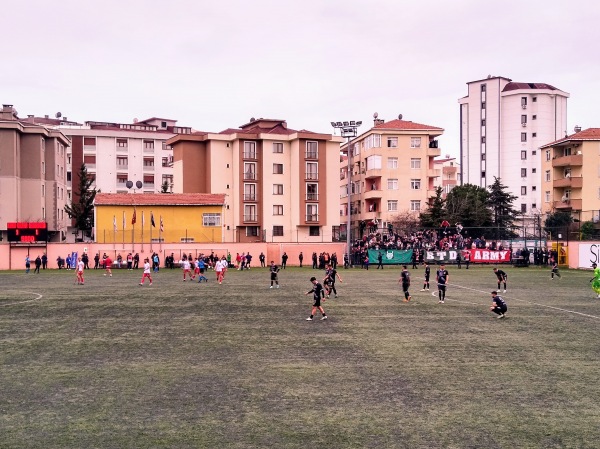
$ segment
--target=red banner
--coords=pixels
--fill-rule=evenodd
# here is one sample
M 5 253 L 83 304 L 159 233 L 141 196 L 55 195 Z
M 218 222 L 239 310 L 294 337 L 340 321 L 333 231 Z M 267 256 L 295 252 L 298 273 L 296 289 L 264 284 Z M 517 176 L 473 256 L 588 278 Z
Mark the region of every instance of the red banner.
M 510 256 L 511 252 L 508 250 L 499 251 L 495 251 L 484 249 L 473 249 L 469 250 L 462 250 L 461 252 L 464 260 L 470 256 L 470 262 L 477 263 L 490 263 L 509 262 L 511 261 Z

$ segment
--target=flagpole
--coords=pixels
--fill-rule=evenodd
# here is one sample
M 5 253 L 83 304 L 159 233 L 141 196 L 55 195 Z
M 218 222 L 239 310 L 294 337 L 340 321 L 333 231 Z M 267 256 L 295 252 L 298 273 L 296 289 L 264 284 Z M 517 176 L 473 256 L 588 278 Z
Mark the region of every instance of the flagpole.
M 160 215 L 159 228 L 159 251 L 162 252 L 162 237 L 161 239 L 162 230 L 163 226 L 162 215 Z
M 135 219 L 136 214 L 135 205 L 134 208 L 134 213 L 132 221 L 132 252 L 135 252 L 134 242 L 135 224 L 136 220 Z
M 144 215 L 144 211 L 142 211 L 142 221 L 141 238 L 142 242 L 141 243 L 141 251 L 143 254 L 144 250 L 144 226 L 145 222 Z
M 152 250 L 152 221 L 153 217 L 152 212 L 151 210 L 151 218 L 150 235 L 150 253 L 154 252 Z
M 122 224 L 123 228 L 122 239 L 122 244 L 123 250 L 125 247 L 124 243 L 125 241 L 125 219 L 126 221 L 125 215 L 125 211 L 123 211 L 123 222 Z
M 116 215 L 114 215 L 113 218 L 113 246 L 115 250 L 116 248 L 116 233 L 117 229 L 116 220 Z

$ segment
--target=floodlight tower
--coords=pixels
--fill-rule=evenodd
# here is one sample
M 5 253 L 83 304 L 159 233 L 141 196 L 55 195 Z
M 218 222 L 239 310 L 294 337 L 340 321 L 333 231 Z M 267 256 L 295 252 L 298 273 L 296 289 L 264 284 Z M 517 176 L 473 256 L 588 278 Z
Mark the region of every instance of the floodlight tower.
M 347 183 L 347 199 L 348 207 L 346 236 L 347 244 L 347 250 L 346 248 L 349 263 L 351 264 L 351 192 L 352 182 L 351 178 L 352 174 L 352 152 L 350 147 L 350 143 L 353 138 L 357 136 L 357 129 L 361 126 L 362 122 L 360 121 L 345 121 L 343 122 L 331 122 L 332 127 L 340 130 L 341 136 L 347 138 L 347 150 L 346 148 L 348 162 L 347 175 L 348 176 Z

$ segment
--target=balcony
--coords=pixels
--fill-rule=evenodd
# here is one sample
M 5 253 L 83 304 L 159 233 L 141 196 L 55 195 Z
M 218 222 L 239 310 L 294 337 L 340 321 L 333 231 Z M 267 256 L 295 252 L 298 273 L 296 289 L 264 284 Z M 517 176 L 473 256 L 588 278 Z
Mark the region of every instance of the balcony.
M 244 194 L 244 201 L 256 201 L 257 196 L 256 195 L 255 193 L 251 193 L 249 194 Z
M 583 157 L 580 153 L 575 155 L 563 156 L 553 158 L 552 163 L 552 167 L 575 166 L 583 166 Z
M 256 180 L 257 178 L 256 173 L 252 172 L 247 172 L 245 173 L 244 174 L 244 180 Z
M 568 199 L 570 200 L 562 201 L 554 201 L 553 203 L 553 207 L 558 210 L 581 210 L 582 206 L 582 200 L 580 199 Z
M 440 156 L 441 154 L 441 149 L 436 147 L 431 147 L 427 148 L 427 153 L 426 151 L 427 156 L 434 157 Z
M 125 164 L 117 164 L 116 168 L 117 172 L 123 172 L 128 171 L 128 165 L 127 163 Z
M 254 214 L 245 214 L 243 217 L 245 223 L 253 223 L 258 222 L 258 215 Z
M 306 196 L 306 201 L 318 201 L 318 194 L 316 193 L 307 193 Z
M 427 176 L 431 178 L 432 177 L 440 177 L 441 175 L 441 170 L 439 169 L 428 169 L 427 172 Z
M 84 145 L 83 150 L 85 152 L 96 152 L 96 146 L 94 145 Z
M 318 151 L 312 150 L 307 150 L 305 154 L 305 159 L 318 159 Z
M 318 214 L 307 214 L 306 217 L 306 222 L 318 222 L 319 220 Z
M 382 175 L 382 170 L 380 169 L 367 169 L 365 173 L 365 179 L 369 179 L 380 178 Z
M 153 165 L 144 165 L 143 167 L 143 171 L 146 172 L 153 172 L 155 170 L 155 166 Z
M 254 149 L 254 151 L 249 151 L 245 150 L 243 153 L 243 157 L 244 159 L 255 160 L 257 159 L 257 153 Z
M 305 175 L 305 180 L 318 180 L 318 173 L 316 172 L 306 172 Z
M 379 189 L 373 189 L 369 190 L 364 191 L 364 198 L 365 200 L 372 199 L 381 199 L 383 195 L 383 191 Z
M 563 187 L 578 188 L 582 188 L 583 182 L 583 181 L 582 177 L 565 177 L 565 178 L 554 180 L 553 185 L 554 188 Z

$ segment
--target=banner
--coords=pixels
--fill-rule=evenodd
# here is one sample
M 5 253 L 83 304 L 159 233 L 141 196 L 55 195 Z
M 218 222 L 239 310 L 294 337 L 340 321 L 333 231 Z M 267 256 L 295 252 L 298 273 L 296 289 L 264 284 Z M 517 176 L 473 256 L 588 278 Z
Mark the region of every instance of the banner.
M 495 251 L 484 249 L 472 249 L 469 250 L 425 251 L 424 260 L 430 263 L 456 263 L 459 251 L 461 254 L 461 262 L 465 263 L 468 257 L 470 257 L 470 263 L 497 263 L 510 262 L 510 250 Z
M 378 250 L 368 249 L 369 264 L 378 264 L 379 252 L 382 256 L 382 264 L 407 264 L 411 263 L 412 250 L 385 250 L 387 249 Z
M 578 268 L 591 268 L 592 263 L 596 263 L 600 265 L 600 243 L 587 243 L 583 244 L 579 244 Z

